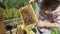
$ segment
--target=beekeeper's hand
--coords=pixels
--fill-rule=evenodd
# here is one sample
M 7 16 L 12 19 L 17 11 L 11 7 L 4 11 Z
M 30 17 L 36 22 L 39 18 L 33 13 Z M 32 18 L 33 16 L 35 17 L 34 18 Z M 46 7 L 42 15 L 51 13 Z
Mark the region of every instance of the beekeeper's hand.
M 39 20 L 38 25 L 40 27 L 45 27 L 45 24 L 44 26 L 45 22 L 46 21 L 43 21 Z
M 39 20 L 38 25 L 38 26 L 42 28 L 43 26 L 43 28 L 48 27 L 49 27 L 50 22 L 46 22 L 46 21 Z
M 43 21 L 39 20 L 38 25 L 39 27 L 50 28 L 57 28 L 56 23 L 54 23 Z
M 29 3 L 31 3 L 35 2 L 35 0 L 30 0 Z

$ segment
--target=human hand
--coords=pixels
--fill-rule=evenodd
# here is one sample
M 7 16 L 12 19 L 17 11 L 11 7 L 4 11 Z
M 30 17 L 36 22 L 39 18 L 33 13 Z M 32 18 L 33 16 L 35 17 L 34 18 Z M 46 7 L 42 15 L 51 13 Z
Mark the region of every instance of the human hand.
M 35 0 L 30 0 L 29 3 L 33 3 L 34 1 Z
M 45 27 L 45 23 L 47 22 L 39 20 L 38 25 L 40 27 Z

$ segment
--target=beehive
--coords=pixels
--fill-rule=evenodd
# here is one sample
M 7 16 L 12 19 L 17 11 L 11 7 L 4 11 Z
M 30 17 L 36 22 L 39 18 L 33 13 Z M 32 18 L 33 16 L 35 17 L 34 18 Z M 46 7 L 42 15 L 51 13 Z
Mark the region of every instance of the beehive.
M 23 21 L 24 26 L 27 28 L 32 28 L 33 26 L 33 25 L 37 24 L 38 20 L 36 17 L 35 13 L 31 5 L 32 4 L 30 4 L 26 5 L 26 6 L 19 9 L 21 17 Z

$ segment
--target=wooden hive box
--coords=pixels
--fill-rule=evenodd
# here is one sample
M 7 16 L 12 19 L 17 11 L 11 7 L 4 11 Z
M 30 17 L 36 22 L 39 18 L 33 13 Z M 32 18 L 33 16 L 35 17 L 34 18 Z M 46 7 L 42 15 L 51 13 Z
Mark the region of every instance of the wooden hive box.
M 30 4 L 26 5 L 26 6 L 19 9 L 20 14 L 23 21 L 24 26 L 29 29 L 33 28 L 36 23 L 37 25 L 38 20 L 32 7 L 31 4 Z

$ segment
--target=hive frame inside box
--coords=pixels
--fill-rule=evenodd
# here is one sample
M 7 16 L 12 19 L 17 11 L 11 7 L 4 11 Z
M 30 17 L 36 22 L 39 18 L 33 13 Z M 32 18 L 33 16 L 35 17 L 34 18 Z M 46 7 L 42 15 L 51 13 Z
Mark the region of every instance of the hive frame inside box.
M 30 27 L 30 29 L 34 27 L 33 25 L 36 25 L 38 21 L 38 20 L 32 7 L 30 3 L 29 5 L 26 5 L 26 6 L 19 9 L 20 14 L 23 21 L 23 23 L 24 27 L 29 29 Z M 26 9 L 30 10 L 26 12 L 28 13 L 29 12 L 31 17 L 34 22 L 35 23 L 31 23 L 27 25 L 26 24 L 23 17 L 24 17 L 23 14 L 24 10 L 23 12 L 21 11 L 25 9 Z M 25 14 L 24 13 L 24 15 L 25 15 Z

